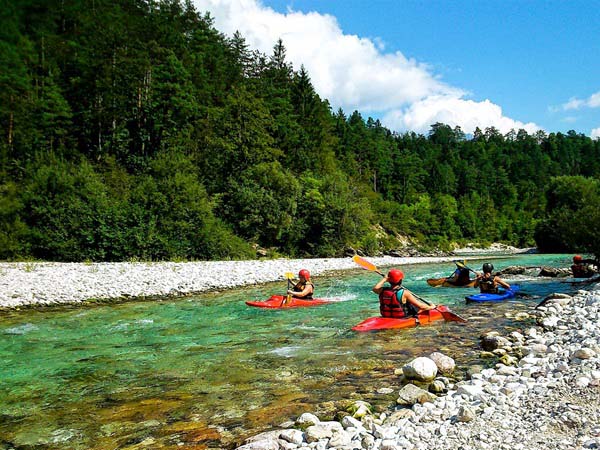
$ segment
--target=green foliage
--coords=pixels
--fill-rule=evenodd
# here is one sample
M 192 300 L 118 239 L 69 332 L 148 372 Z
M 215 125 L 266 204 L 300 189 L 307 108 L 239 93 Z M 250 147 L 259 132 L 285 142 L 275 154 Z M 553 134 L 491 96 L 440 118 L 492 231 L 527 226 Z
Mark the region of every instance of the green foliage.
M 40 259 L 64 261 L 78 261 L 86 259 L 97 260 L 105 259 L 106 255 L 102 244 L 103 238 L 102 234 L 109 205 L 104 186 L 89 163 L 83 161 L 79 164 L 69 163 L 59 159 L 52 159 L 45 161 L 37 161 L 29 167 L 30 179 L 24 187 L 23 199 L 26 210 L 30 212 L 27 217 L 27 224 L 31 230 L 31 246 L 32 256 Z
M 253 255 L 250 246 L 231 233 L 224 224 L 213 215 L 211 204 L 204 188 L 198 181 L 194 167 L 188 158 L 179 152 L 165 152 L 160 153 L 152 160 L 148 173 L 144 174 L 132 192 L 130 200 L 132 212 L 128 219 L 128 229 L 132 231 L 129 239 L 138 251 L 129 255 L 147 259 L 212 259 L 247 258 Z
M 373 118 L 364 118 L 359 111 L 332 113 L 328 101 L 319 97 L 304 66 L 296 72 L 288 61 L 283 40 L 274 43 L 272 55 L 251 51 L 239 33 L 228 39 L 215 29 L 211 17 L 195 10 L 191 2 L 164 0 L 148 3 L 135 0 L 83 2 L 49 0 L 10 2 L 0 0 L 0 131 L 0 259 L 34 258 L 69 261 L 254 258 L 253 244 L 269 248 L 272 255 L 340 256 L 348 245 L 374 254 L 399 246 L 398 236 L 407 237 L 425 248 L 451 248 L 454 242 L 504 242 L 522 246 L 537 242 L 542 249 L 597 252 L 595 222 L 600 174 L 600 141 L 572 132 L 529 135 L 525 130 L 514 130 L 503 136 L 496 128 L 478 129 L 470 138 L 459 128 L 436 122 L 427 135 L 393 133 Z
M 265 247 L 281 246 L 292 232 L 293 217 L 296 213 L 300 191 L 300 184 L 291 173 L 284 170 L 278 162 L 259 164 L 244 171 L 239 176 L 231 179 L 230 186 L 222 204 L 223 215 L 229 223 L 233 224 L 236 233 L 252 242 L 256 242 Z
M 371 223 L 371 212 L 368 202 L 354 193 L 342 172 L 334 172 L 323 178 L 318 178 L 308 175 L 301 177 L 301 181 L 303 188 L 294 225 L 294 234 L 291 240 L 293 247 L 289 250 L 293 253 L 297 252 L 301 255 L 327 256 L 340 254 L 345 246 L 360 241 Z
M 0 259 L 11 259 L 27 257 L 30 251 L 28 238 L 29 230 L 26 224 L 22 221 L 21 217 L 25 215 L 22 204 L 18 195 L 17 186 L 14 182 L 10 182 L 0 185 Z
M 580 176 L 560 176 L 551 179 L 546 192 L 547 201 L 546 216 L 539 224 L 535 231 L 535 239 L 538 246 L 544 251 L 585 252 L 593 253 L 596 257 L 600 259 L 600 228 L 597 221 L 599 217 L 600 201 L 600 181 Z

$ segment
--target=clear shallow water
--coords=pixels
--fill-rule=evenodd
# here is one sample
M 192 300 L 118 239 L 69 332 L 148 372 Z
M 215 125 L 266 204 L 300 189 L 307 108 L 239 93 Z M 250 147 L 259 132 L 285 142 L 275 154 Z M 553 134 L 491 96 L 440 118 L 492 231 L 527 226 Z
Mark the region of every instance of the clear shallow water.
M 407 287 L 430 301 L 448 305 L 456 313 L 470 320 L 467 326 L 448 321 L 414 329 L 357 334 L 349 329 L 366 317 L 378 315 L 378 299 L 370 290 L 380 276 L 363 270 L 350 271 L 337 278 L 316 278 L 318 298 L 335 298 L 334 304 L 288 310 L 268 310 L 247 307 L 243 301 L 262 299 L 285 290 L 283 283 L 236 291 L 158 302 L 140 302 L 88 307 L 47 309 L 5 313 L 0 318 L 0 448 L 81 449 L 142 448 L 176 448 L 181 443 L 194 448 L 226 448 L 235 446 L 241 439 L 304 412 L 330 413 L 335 410 L 330 401 L 363 398 L 382 408 L 393 404 L 395 395 L 377 395 L 376 388 L 398 386 L 392 371 L 412 357 L 439 350 L 454 357 L 461 369 L 479 361 L 478 337 L 483 331 L 531 326 L 531 321 L 518 322 L 513 319 L 515 312 L 527 312 L 547 294 L 572 290 L 571 284 L 531 277 L 507 278 L 509 282 L 519 282 L 525 296 L 505 303 L 466 305 L 463 298 L 475 289 L 430 288 L 424 280 L 451 274 L 453 263 L 404 266 Z M 570 263 L 570 255 L 525 255 L 493 260 L 497 270 L 512 265 L 567 267 Z M 479 270 L 483 261 L 469 258 L 469 266 Z

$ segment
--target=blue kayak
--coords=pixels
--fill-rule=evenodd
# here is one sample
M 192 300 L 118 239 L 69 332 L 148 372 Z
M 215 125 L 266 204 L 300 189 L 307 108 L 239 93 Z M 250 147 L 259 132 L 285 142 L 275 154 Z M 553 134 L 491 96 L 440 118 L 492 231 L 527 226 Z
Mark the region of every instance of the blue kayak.
M 467 302 L 495 302 L 507 300 L 515 297 L 517 292 L 521 289 L 519 285 L 512 285 L 510 289 L 500 289 L 499 293 L 480 293 L 471 295 L 465 297 Z

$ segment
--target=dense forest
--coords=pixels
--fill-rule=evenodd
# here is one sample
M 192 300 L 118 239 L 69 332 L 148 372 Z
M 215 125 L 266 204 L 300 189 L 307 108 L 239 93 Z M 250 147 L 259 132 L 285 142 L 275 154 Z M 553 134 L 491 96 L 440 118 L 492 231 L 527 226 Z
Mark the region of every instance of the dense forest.
M 303 256 L 341 256 L 349 246 L 371 254 L 399 247 L 407 239 L 420 249 L 449 249 L 455 243 L 476 242 L 482 244 L 498 241 L 520 246 L 538 245 L 542 250 L 599 252 L 600 220 L 600 142 L 573 131 L 566 134 L 515 130 L 503 135 L 496 128 L 477 129 L 472 136 L 441 123 L 432 124 L 429 134 L 395 133 L 357 111 L 336 111 L 316 93 L 306 69 L 293 70 L 282 41 L 274 42 L 270 56 L 250 49 L 239 32 L 229 38 L 216 30 L 209 15 L 195 10 L 191 3 L 174 0 L 0 0 L 0 260 L 38 259 L 64 261 L 178 260 L 255 258 L 259 247 L 272 255 Z

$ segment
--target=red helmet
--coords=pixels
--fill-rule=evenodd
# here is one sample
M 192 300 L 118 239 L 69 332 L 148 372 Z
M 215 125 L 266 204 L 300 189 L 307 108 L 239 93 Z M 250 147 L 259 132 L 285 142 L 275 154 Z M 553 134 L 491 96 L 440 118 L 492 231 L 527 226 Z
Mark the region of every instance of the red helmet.
M 575 255 L 573 258 L 573 262 L 578 263 L 576 262 L 580 262 L 582 261 L 582 257 L 579 255 Z
M 308 270 L 304 269 L 303 269 L 299 271 L 299 277 L 302 277 L 307 280 L 310 279 L 310 272 Z
M 404 277 L 404 273 L 401 270 L 397 269 L 391 269 L 388 273 L 387 277 L 389 282 L 393 284 L 398 284 L 402 281 Z

